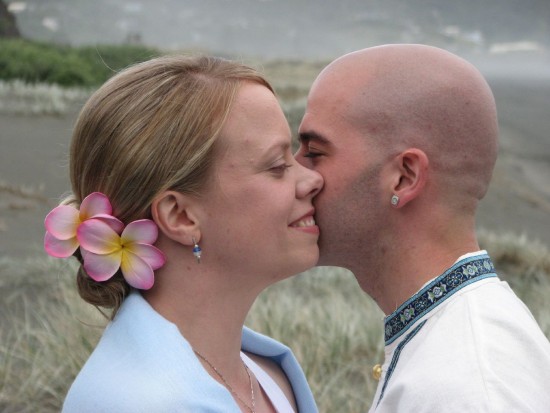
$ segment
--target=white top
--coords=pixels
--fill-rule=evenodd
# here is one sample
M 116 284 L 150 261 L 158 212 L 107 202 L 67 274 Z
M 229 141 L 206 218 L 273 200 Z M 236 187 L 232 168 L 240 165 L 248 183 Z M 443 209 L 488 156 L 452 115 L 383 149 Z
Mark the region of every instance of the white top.
M 488 255 L 482 251 L 462 258 L 452 267 L 426 285 L 385 320 L 386 334 L 385 361 L 382 367 L 382 373 L 370 412 L 382 413 L 421 412 L 550 412 L 550 344 L 527 308 L 505 282 L 498 279 Z
M 259 384 L 266 394 L 271 402 L 273 406 L 278 413 L 295 413 L 291 405 L 282 390 L 276 383 L 261 367 L 245 354 L 241 352 L 241 357 L 243 361 L 256 378 Z

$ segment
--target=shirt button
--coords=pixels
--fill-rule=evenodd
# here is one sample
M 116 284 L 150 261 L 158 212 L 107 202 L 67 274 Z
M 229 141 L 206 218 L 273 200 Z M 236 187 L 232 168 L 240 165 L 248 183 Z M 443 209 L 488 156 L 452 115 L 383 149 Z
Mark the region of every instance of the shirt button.
M 376 364 L 373 368 L 372 371 L 372 375 L 374 379 L 378 381 L 380 379 L 382 372 L 382 368 L 380 364 Z

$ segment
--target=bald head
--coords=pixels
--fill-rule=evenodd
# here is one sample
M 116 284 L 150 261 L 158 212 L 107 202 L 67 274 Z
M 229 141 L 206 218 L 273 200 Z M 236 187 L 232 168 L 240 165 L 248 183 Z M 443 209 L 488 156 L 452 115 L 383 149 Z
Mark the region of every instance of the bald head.
M 335 109 L 369 139 L 374 139 L 391 154 L 413 146 L 424 151 L 428 156 L 433 176 L 441 191 L 448 190 L 447 200 L 455 194 L 468 195 L 472 205 L 484 196 L 489 184 L 498 149 L 498 127 L 495 103 L 491 90 L 483 77 L 475 67 L 463 59 L 444 50 L 424 45 L 387 45 L 360 50 L 346 55 L 336 60 L 324 69 L 315 82 L 310 95 L 311 100 L 331 100 Z

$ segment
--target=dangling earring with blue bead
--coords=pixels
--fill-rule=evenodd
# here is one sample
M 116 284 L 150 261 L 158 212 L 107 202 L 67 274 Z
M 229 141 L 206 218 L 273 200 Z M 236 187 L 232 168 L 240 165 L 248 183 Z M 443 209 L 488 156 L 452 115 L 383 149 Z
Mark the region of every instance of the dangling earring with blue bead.
M 202 251 L 200 247 L 197 243 L 194 237 L 192 237 L 192 242 L 194 243 L 193 254 L 195 257 L 198 263 L 200 264 L 201 260 L 201 255 Z

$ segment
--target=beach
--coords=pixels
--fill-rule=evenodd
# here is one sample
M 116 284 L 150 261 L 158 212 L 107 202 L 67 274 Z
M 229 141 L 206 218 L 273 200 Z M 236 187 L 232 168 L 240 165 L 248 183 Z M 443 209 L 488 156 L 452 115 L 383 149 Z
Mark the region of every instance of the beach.
M 480 205 L 478 217 L 478 227 L 499 234 L 510 233 L 527 236 L 529 240 L 538 240 L 550 247 L 550 78 L 525 78 L 496 76 L 488 79 L 496 98 L 501 132 L 501 141 L 499 155 L 490 190 Z M 48 211 L 57 204 L 62 194 L 70 189 L 68 173 L 68 155 L 71 133 L 79 108 L 75 106 L 65 114 L 55 116 L 0 114 L 0 256 L 20 257 L 42 254 L 43 220 Z
M 100 338 L 105 321 L 96 310 L 81 299 L 75 287 L 76 260 L 49 259 L 43 250 L 44 218 L 69 189 L 68 156 L 72 130 L 80 108 L 85 100 L 81 95 L 56 115 L 24 115 L 0 110 L 0 264 L 3 272 L 0 281 L 1 308 L 0 334 L 0 373 L 9 379 L 0 386 L 0 412 L 59 412 L 71 382 Z M 489 79 L 497 101 L 501 134 L 499 157 L 489 191 L 480 205 L 478 219 L 481 246 L 489 251 L 500 276 L 527 305 L 546 336 L 550 337 L 550 315 L 548 300 L 550 292 L 548 249 L 550 245 L 550 125 L 550 79 L 498 75 Z M 305 371 L 320 411 L 353 413 L 368 411 L 378 383 L 371 376 L 372 367 L 383 360 L 383 314 L 374 301 L 362 291 L 350 271 L 334 267 L 320 267 L 272 285 L 259 296 L 246 321 L 247 326 L 283 342 L 291 348 Z M 323 64 L 318 62 L 309 65 L 301 61 L 286 61 L 265 65 L 266 72 L 282 100 L 295 134 L 307 89 Z M 0 103 L 10 102 L 15 107 L 14 99 L 3 99 Z M 347 386 L 334 386 L 335 382 L 344 382 Z
M 550 242 L 550 78 L 518 79 L 520 78 L 504 78 L 489 79 L 497 103 L 500 131 L 500 146 L 499 155 L 489 192 L 479 205 L 478 226 L 496 233 L 512 232 L 519 235 L 524 234 L 533 240 L 538 240 L 549 246 Z

